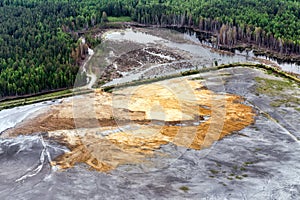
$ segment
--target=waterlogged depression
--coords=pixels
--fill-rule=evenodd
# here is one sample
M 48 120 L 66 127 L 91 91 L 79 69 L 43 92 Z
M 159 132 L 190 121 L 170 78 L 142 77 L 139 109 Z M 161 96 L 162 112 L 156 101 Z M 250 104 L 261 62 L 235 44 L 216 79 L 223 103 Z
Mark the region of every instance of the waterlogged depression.
M 185 53 L 192 54 L 192 57 L 188 59 L 193 65 L 196 68 L 200 69 L 204 67 L 210 67 L 216 63 L 220 64 L 237 63 L 235 62 L 246 63 L 257 63 L 261 62 L 271 64 L 269 65 L 277 66 L 283 70 L 283 71 L 292 72 L 296 74 L 300 74 L 300 69 L 299 65 L 292 63 L 279 62 L 274 59 L 262 56 L 255 56 L 253 51 L 245 51 L 243 52 L 237 51 L 233 54 L 215 51 L 210 48 L 206 46 L 202 46 L 199 40 L 197 39 L 195 34 L 190 35 L 186 33 L 185 34 L 179 33 L 175 31 L 158 29 L 150 30 L 142 30 L 142 31 L 130 29 L 127 29 L 121 32 L 115 32 L 104 35 L 107 40 L 123 42 L 121 41 L 130 41 L 136 43 L 140 43 L 146 45 L 162 45 L 174 49 L 178 49 L 181 53 Z
M 5 117 L 0 120 L 8 128 L 6 121 L 22 122 L 12 129 L 4 132 L 0 144 L 0 195 L 1 199 L 84 199 L 263 199 L 296 199 L 300 193 L 300 148 L 299 144 L 300 132 L 299 99 L 300 93 L 298 85 L 284 79 L 266 74 L 260 70 L 241 67 L 237 68 L 219 70 L 200 74 L 117 90 L 112 93 L 104 93 L 99 90 L 87 95 L 49 107 L 43 103 L 47 109 L 29 120 L 26 116 L 34 114 L 40 106 L 22 107 L 5 111 Z M 160 63 L 143 65 L 150 60 L 137 59 L 141 66 L 132 61 L 133 65 L 147 69 L 159 64 L 163 65 L 167 63 L 171 65 L 188 60 L 195 67 L 195 63 L 208 64 L 214 60 L 209 49 L 190 43 L 171 34 L 151 37 L 143 33 L 136 32 L 145 35 L 143 44 L 136 45 L 134 50 L 145 49 L 145 54 L 140 54 L 136 51 L 137 55 L 146 55 Z M 123 32 L 110 33 L 107 38 L 122 43 L 119 38 L 129 33 L 128 40 L 138 38 L 132 30 Z M 120 63 L 118 50 L 110 49 L 109 62 Z M 95 64 L 94 58 L 98 56 L 96 50 L 90 63 Z M 160 51 L 153 49 L 153 44 L 159 45 Z M 232 59 L 247 59 L 241 55 Z
M 55 104 L 55 102 L 47 101 L 49 102 L 38 103 L 30 105 L 28 105 L 20 107 L 16 107 L 11 109 L 1 110 L 0 113 L 0 133 L 1 133 L 7 129 L 14 127 L 17 124 L 21 122 L 25 119 L 29 117 L 32 117 L 32 115 L 37 115 L 37 113 L 41 110 L 49 108 L 49 106 Z

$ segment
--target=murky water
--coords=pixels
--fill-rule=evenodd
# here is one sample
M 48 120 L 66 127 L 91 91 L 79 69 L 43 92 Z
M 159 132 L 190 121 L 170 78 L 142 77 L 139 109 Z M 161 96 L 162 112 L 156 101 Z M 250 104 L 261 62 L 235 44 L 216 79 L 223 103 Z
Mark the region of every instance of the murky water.
M 126 30 L 119 32 L 120 31 L 112 32 L 108 32 L 105 36 L 106 39 L 111 40 L 117 40 L 122 41 L 127 40 L 144 44 L 148 44 L 150 43 L 154 44 L 158 42 L 168 42 L 168 41 L 162 38 L 148 34 L 143 32 L 137 31 L 135 31 L 131 29 L 126 29 Z
M 229 55 L 216 53 L 205 47 L 201 45 L 199 41 L 194 37 L 187 34 L 177 33 L 172 33 L 180 35 L 183 38 L 189 41 L 191 41 L 194 43 L 182 43 L 174 42 L 155 36 L 139 31 L 135 31 L 131 29 L 124 30 L 126 31 L 109 33 L 104 37 L 109 40 L 120 41 L 120 42 L 126 40 L 147 45 L 156 44 L 162 44 L 168 47 L 179 49 L 187 52 L 191 54 L 197 58 L 202 65 L 200 65 L 197 67 L 206 66 L 208 67 L 213 65 L 215 61 L 219 61 L 219 64 L 227 63 L 240 62 L 244 62 L 250 60 L 249 57 L 241 55 L 227 56 Z
M 222 55 L 224 60 L 228 59 L 227 62 L 229 63 L 233 60 L 231 59 L 235 60 L 235 59 L 231 57 L 238 57 L 242 56 L 246 59 L 243 59 L 237 58 L 236 61 L 237 62 L 253 61 L 253 58 L 258 58 L 263 59 L 269 61 L 274 64 L 280 67 L 283 71 L 290 72 L 297 74 L 300 74 L 300 65 L 298 65 L 295 63 L 289 62 L 291 63 L 285 62 L 281 62 L 275 59 L 271 58 L 267 56 L 257 56 L 252 52 L 254 51 L 243 51 L 235 50 L 235 54 L 231 56 L 226 55 Z M 199 40 L 197 38 L 195 33 L 193 34 L 184 33 L 184 38 L 185 38 L 196 43 L 201 44 Z M 212 44 L 207 42 L 202 42 L 207 46 L 213 47 L 212 46 Z M 257 61 L 254 63 L 258 63 Z M 225 63 L 222 64 L 226 64 L 226 61 Z
M 131 29 L 126 29 L 125 31 L 119 32 L 113 32 L 106 34 L 105 38 L 109 40 L 121 41 L 128 40 L 134 42 L 141 43 L 146 45 L 155 44 L 163 44 L 167 46 L 172 48 L 176 48 L 190 53 L 194 56 L 194 62 L 198 63 L 198 69 L 204 66 L 209 67 L 214 65 L 216 60 L 218 64 L 225 64 L 239 62 L 244 62 L 259 63 L 255 58 L 265 59 L 272 62 L 272 63 L 281 67 L 283 71 L 292 72 L 300 75 L 300 66 L 294 63 L 279 62 L 274 59 L 269 58 L 264 56 L 255 56 L 252 51 L 246 52 L 245 50 L 244 52 L 236 51 L 236 53 L 232 55 L 226 54 L 221 54 L 213 51 L 209 48 L 202 45 L 198 39 L 197 39 L 195 34 L 191 35 L 178 32 L 177 34 L 186 40 L 191 41 L 193 44 L 181 43 L 173 42 L 168 40 L 139 31 L 135 31 Z M 205 45 L 211 46 L 209 43 Z M 174 31 L 171 33 L 176 34 Z
M 230 55 L 226 54 L 221 54 L 214 51 L 210 48 L 203 46 L 196 37 L 169 30 L 161 29 L 163 30 L 157 30 L 157 35 L 160 35 L 161 37 L 153 35 L 143 32 L 132 29 L 128 29 L 121 31 L 109 32 L 104 35 L 105 40 L 117 42 L 121 42 L 128 41 L 141 44 L 145 46 L 148 46 L 160 48 L 162 46 L 163 49 L 171 49 L 176 50 L 178 54 L 182 54 L 189 55 L 189 60 L 181 60 L 177 61 L 175 60 L 170 64 L 177 64 L 181 62 L 188 62 L 192 64 L 194 69 L 200 69 L 204 67 L 211 67 L 216 65 L 240 62 L 250 62 L 254 63 L 256 62 L 253 57 L 241 54 Z M 141 79 L 146 77 L 152 78 L 160 76 L 165 76 L 175 74 L 191 69 L 192 68 L 171 69 L 167 68 L 166 64 L 153 64 L 153 65 L 136 72 L 132 72 L 126 73 L 124 77 L 116 79 L 106 84 L 106 86 L 128 82 Z M 164 39 L 167 34 L 175 35 L 174 39 L 170 39 L 172 40 Z M 180 42 L 176 42 L 176 38 L 180 38 Z M 152 75 L 148 76 L 147 75 L 152 73 Z M 162 69 L 165 68 L 166 70 Z
M 0 133 L 9 128 L 14 127 L 14 126 L 22 121 L 27 118 L 30 117 L 35 114 L 42 109 L 45 109 L 49 107 L 49 106 L 59 102 L 60 101 L 47 101 L 45 102 L 39 103 L 23 106 L 13 108 L 0 111 Z
M 283 71 L 291 72 L 293 73 L 300 74 L 300 65 L 298 65 L 295 63 L 282 62 L 278 62 L 277 60 L 270 58 L 266 56 L 257 56 L 257 58 L 265 59 L 272 62 L 277 64 Z

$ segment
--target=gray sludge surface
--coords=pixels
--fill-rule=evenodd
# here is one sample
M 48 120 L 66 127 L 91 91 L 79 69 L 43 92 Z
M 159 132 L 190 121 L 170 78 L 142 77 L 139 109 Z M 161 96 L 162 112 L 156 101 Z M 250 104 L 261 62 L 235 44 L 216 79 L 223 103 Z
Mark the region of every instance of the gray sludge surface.
M 224 92 L 233 93 L 245 97 L 247 104 L 256 105 L 256 123 L 217 142 L 210 148 L 199 151 L 186 149 L 169 144 L 162 147 L 159 151 L 164 152 L 171 156 L 150 158 L 153 164 L 126 165 L 118 168 L 108 173 L 104 173 L 88 170 L 87 166 L 79 164 L 73 168 L 63 171 L 51 169 L 48 161 L 67 150 L 63 147 L 50 141 L 43 141 L 41 136 L 21 136 L 14 139 L 2 139 L 0 143 L 0 198 L 5 200 L 26 199 L 164 199 L 273 199 L 291 200 L 299 199 L 300 191 L 300 147 L 298 138 L 300 113 L 284 108 L 273 108 L 267 103 L 273 99 L 265 95 L 254 95 L 256 81 L 255 83 L 254 77 L 261 76 L 267 76 L 258 70 L 243 68 L 221 70 L 220 73 L 230 73 L 230 76 L 217 75 L 219 72 L 209 72 L 202 75 L 208 88 L 218 92 Z M 285 109 L 287 113 L 283 116 L 280 115 L 280 109 Z M 263 112 L 268 112 L 275 121 L 268 118 Z M 219 85 L 221 79 L 223 84 Z

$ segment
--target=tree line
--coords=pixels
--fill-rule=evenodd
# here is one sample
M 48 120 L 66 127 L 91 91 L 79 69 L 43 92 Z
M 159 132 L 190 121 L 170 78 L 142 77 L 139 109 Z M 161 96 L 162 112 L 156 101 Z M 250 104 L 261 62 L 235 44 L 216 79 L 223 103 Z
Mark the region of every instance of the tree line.
M 187 0 L 183 1 L 175 0 L 160 0 L 156 1 L 150 0 L 143 0 L 138 2 L 132 15 L 133 19 L 141 23 L 148 24 L 153 24 L 161 26 L 168 26 L 189 27 L 197 29 L 201 31 L 207 31 L 216 35 L 218 39 L 214 42 L 218 45 L 225 45 L 230 47 L 240 42 L 256 44 L 257 46 L 262 47 L 285 54 L 300 54 L 300 2 L 292 0 L 266 0 L 262 1 L 256 0 L 247 0 L 243 1 L 237 0 Z

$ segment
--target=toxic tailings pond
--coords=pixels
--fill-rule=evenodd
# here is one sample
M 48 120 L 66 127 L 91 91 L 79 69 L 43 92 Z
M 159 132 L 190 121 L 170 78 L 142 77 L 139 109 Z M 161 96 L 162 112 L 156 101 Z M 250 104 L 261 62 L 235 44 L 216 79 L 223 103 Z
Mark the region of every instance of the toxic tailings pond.
M 245 67 L 235 67 L 210 71 L 192 75 L 116 89 L 109 93 L 97 88 L 91 93 L 64 100 L 58 104 L 50 105 L 29 118 L 28 108 L 20 107 L 20 119 L 1 134 L 0 141 L 0 197 L 4 199 L 47 199 L 243 199 L 294 199 L 300 195 L 300 132 L 300 91 L 298 83 L 270 74 L 263 70 Z M 152 29 L 134 30 L 130 29 L 122 31 L 110 31 L 103 35 L 104 41 L 100 46 L 94 49 L 95 53 L 87 65 L 93 69 L 100 82 L 110 85 L 171 74 L 190 69 L 209 67 L 216 61 L 220 64 L 234 62 L 258 62 L 255 58 L 248 57 L 244 55 L 222 55 L 193 41 L 185 35 L 166 30 L 157 31 Z M 7 110 L 0 119 L 2 124 L 10 121 L 9 111 L 18 116 L 17 110 Z

